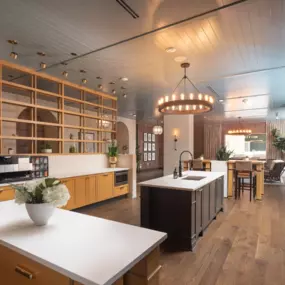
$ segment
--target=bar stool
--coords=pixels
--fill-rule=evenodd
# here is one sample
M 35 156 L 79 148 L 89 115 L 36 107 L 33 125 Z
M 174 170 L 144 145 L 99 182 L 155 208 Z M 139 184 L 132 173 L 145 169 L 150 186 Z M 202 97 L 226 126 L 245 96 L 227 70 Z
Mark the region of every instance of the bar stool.
M 244 192 L 246 186 L 244 182 L 245 179 L 249 179 L 249 181 L 250 201 L 252 201 L 252 196 L 255 197 L 256 191 L 256 176 L 254 171 L 253 170 L 253 166 L 252 161 L 236 161 L 235 166 L 235 199 L 240 198 L 240 191 Z
M 199 159 L 194 159 L 192 162 L 192 168 L 193 170 L 197 170 L 204 171 L 205 170 L 203 164 L 203 160 Z

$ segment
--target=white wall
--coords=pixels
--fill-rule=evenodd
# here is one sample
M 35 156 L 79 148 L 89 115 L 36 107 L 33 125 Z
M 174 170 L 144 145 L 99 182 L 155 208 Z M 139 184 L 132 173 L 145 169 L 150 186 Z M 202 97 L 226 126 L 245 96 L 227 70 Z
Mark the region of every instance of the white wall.
M 127 126 L 129 133 L 129 154 L 135 154 L 136 152 L 136 120 L 126 118 L 117 116 L 117 122 L 121 122 L 125 124 Z
M 172 173 L 176 165 L 178 172 L 179 157 L 180 153 L 184 150 L 189 150 L 193 155 L 194 143 L 193 137 L 194 133 L 194 124 L 193 115 L 165 115 L 164 118 L 164 175 L 168 175 Z M 177 132 L 178 138 L 177 145 L 177 151 L 174 150 L 174 133 L 175 129 Z M 184 154 L 182 159 L 189 159 L 189 154 Z

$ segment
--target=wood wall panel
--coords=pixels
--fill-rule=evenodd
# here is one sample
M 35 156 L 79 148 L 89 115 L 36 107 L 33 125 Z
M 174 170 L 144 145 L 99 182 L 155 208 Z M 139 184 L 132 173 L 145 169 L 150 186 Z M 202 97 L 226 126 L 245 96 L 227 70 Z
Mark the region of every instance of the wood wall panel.
M 284 154 L 283 154 L 275 148 L 272 144 L 273 138 L 271 134 L 271 131 L 275 128 L 277 128 L 280 132 L 281 134 L 285 136 L 285 120 L 277 120 L 275 121 L 268 121 L 266 124 L 266 130 L 267 138 L 266 149 L 267 159 L 284 159 Z
M 222 143 L 222 125 L 220 124 L 205 124 L 204 127 L 204 157 L 207 159 L 216 159 L 216 154 L 217 150 L 221 147 Z
M 204 122 L 199 121 L 198 122 L 197 117 L 194 116 L 194 158 L 198 158 L 202 155 L 204 155 Z

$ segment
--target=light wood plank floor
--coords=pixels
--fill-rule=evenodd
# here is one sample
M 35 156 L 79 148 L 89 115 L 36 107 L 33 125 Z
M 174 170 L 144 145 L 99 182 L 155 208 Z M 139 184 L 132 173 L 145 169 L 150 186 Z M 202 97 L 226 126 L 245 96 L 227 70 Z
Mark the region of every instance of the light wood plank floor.
M 225 199 L 225 212 L 219 214 L 217 220 L 212 223 L 198 243 L 194 252 L 163 253 L 161 258 L 163 267 L 159 284 L 166 285 L 244 285 L 285 285 L 285 187 L 266 185 L 264 201 L 260 202 L 249 202 L 248 192 L 238 201 Z M 139 225 L 139 199 L 131 199 L 127 198 L 99 206 L 92 206 L 79 209 L 78 212 L 113 220 L 134 225 Z

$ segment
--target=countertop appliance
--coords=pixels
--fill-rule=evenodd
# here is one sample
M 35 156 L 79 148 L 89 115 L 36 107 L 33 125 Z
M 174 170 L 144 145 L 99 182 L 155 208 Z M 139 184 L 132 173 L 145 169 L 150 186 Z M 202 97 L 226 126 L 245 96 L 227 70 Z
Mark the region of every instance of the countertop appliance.
M 128 184 L 128 170 L 123 170 L 121 171 L 116 171 L 114 174 L 114 185 L 117 186 Z

